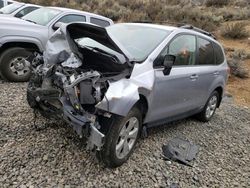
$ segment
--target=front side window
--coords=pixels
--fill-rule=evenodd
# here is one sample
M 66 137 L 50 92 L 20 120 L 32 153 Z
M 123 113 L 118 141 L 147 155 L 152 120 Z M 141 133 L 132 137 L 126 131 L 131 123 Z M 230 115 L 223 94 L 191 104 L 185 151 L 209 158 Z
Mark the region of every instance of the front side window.
M 67 23 L 78 22 L 86 22 L 86 17 L 85 16 L 77 15 L 67 15 L 63 17 L 57 22 Z
M 205 39 L 199 38 L 199 36 L 197 41 L 198 43 L 198 60 L 197 64 L 202 65 L 213 65 L 214 63 L 214 52 L 213 47 L 211 42 Z
M 110 25 L 111 24 L 107 21 L 92 17 L 90 17 L 90 22 L 97 25 L 104 27 L 106 27 Z
M 169 45 L 168 50 L 168 54 L 176 56 L 175 65 L 193 65 L 195 64 L 196 50 L 196 40 L 195 36 L 189 35 L 183 35 L 175 38 Z
M 62 12 L 59 10 L 58 10 L 51 8 L 47 8 L 43 7 L 45 8 L 41 8 L 34 11 L 28 14 L 21 18 L 23 19 L 37 24 L 40 25 L 46 26 L 49 22 L 59 14 Z

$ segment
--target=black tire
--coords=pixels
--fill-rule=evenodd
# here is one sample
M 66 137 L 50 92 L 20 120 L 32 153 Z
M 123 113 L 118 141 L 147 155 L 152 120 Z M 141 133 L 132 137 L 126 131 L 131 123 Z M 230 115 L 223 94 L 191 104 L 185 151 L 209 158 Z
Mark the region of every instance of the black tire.
M 18 75 L 12 71 L 10 67 L 11 65 L 12 60 L 13 60 L 16 58 L 26 58 L 30 56 L 31 54 L 31 52 L 23 48 L 15 47 L 5 50 L 1 55 L 0 60 L 0 77 L 1 75 L 2 79 L 7 80 L 13 82 L 24 82 L 28 81 L 31 75 L 31 71 L 29 70 L 25 70 L 26 72 L 22 75 Z
M 112 121 L 109 121 L 110 125 L 109 126 L 109 130 L 107 133 L 104 145 L 100 151 L 97 151 L 97 157 L 100 161 L 104 163 L 104 165 L 110 168 L 114 168 L 120 166 L 127 161 L 131 154 L 132 154 L 141 132 L 142 126 L 142 116 L 140 110 L 136 107 L 134 107 L 128 114 L 126 117 L 124 117 L 113 115 L 112 117 Z M 116 153 L 116 147 L 119 137 L 119 135 L 123 127 L 126 123 L 129 120 L 134 117 L 138 119 L 139 125 L 138 132 L 135 140 L 134 143 L 129 152 L 125 157 L 121 158 L 118 157 Z
M 215 113 L 216 110 L 218 106 L 219 101 L 219 97 L 220 97 L 218 92 L 217 91 L 213 91 L 209 98 L 208 99 L 205 106 L 204 107 L 202 111 L 198 114 L 196 116 L 197 119 L 203 122 L 207 122 L 210 121 Z M 216 97 L 216 106 L 213 112 L 209 117 L 206 115 L 207 109 L 209 105 L 210 100 L 214 97 Z

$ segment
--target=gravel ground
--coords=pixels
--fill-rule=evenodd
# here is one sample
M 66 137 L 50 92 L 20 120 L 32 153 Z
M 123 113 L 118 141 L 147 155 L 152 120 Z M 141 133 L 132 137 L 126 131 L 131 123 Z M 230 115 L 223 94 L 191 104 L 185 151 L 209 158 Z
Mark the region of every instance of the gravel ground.
M 155 128 L 149 130 L 149 137 L 145 139 L 141 139 L 134 153 L 128 162 L 121 167 L 116 169 L 108 169 L 99 164 L 92 153 L 85 151 L 85 142 L 77 137 L 72 130 L 62 123 L 49 121 L 41 117 L 39 117 L 36 123 L 40 129 L 36 129 L 33 124 L 33 114 L 28 106 L 25 98 L 26 84 L 17 84 L 0 82 L 0 187 L 119 187 L 170 187 L 170 185 L 178 185 L 178 187 L 250 187 L 250 110 L 235 106 L 229 102 L 224 102 L 210 123 L 201 123 L 191 118 L 176 122 L 168 125 Z M 194 142 L 200 146 L 199 154 L 193 164 L 193 168 L 181 165 L 177 163 L 162 160 L 161 155 L 161 146 L 176 136 L 180 136 Z

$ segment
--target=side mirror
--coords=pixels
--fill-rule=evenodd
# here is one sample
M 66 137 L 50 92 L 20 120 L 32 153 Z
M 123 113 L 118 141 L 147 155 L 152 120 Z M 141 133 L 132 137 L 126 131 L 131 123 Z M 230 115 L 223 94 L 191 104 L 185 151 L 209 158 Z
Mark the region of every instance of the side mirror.
M 173 65 L 174 65 L 174 64 L 176 57 L 173 55 L 166 55 L 164 58 L 163 64 L 164 68 L 163 73 L 165 75 L 169 75 Z
M 52 27 L 53 30 L 56 30 L 60 28 L 63 23 L 62 22 L 59 22 L 55 23 Z

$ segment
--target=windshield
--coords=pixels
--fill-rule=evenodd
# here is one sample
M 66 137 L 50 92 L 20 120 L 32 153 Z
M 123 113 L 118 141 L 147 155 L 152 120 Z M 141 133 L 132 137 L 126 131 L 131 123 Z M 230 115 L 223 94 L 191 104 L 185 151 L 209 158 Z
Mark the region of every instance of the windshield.
M 122 47 L 124 47 L 129 53 L 132 56 L 134 60 L 139 61 L 145 60 L 156 47 L 169 35 L 171 31 L 155 28 L 139 25 L 117 24 L 106 28 L 109 35 L 116 43 L 120 43 Z
M 5 14 L 11 14 L 12 13 L 21 7 L 25 5 L 23 4 L 18 3 L 14 3 L 9 5 L 8 5 L 0 9 L 0 13 Z
M 52 19 L 58 15 L 61 11 L 55 9 L 49 8 L 42 8 L 38 9 L 28 14 L 21 18 L 23 19 L 40 25 L 46 26 Z

